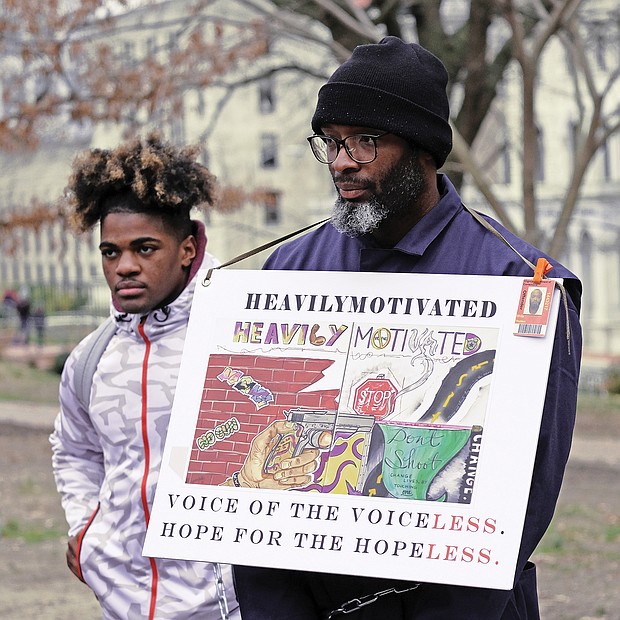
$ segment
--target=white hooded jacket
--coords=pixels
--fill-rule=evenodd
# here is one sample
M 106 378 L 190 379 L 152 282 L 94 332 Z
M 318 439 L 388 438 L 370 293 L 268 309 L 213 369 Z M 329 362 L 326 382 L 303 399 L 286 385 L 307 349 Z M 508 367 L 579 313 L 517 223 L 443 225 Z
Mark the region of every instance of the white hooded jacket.
M 54 475 L 69 526 L 69 536 L 78 535 L 78 558 L 81 574 L 100 602 L 104 618 L 181 620 L 193 618 L 219 620 L 221 616 L 216 590 L 215 567 L 212 563 L 147 558 L 141 553 L 158 477 L 198 269 L 217 265 L 215 259 L 205 252 L 204 228 L 198 224 L 198 252 L 187 287 L 169 306 L 151 311 L 145 316 L 124 314 L 113 308 L 112 313 L 117 325 L 116 331 L 100 360 L 93 378 L 88 412 L 81 407 L 76 396 L 74 377 L 76 361 L 92 334 L 86 337 L 73 351 L 64 368 L 60 388 L 60 408 L 51 437 Z M 221 565 L 231 619 L 239 617 L 230 566 Z

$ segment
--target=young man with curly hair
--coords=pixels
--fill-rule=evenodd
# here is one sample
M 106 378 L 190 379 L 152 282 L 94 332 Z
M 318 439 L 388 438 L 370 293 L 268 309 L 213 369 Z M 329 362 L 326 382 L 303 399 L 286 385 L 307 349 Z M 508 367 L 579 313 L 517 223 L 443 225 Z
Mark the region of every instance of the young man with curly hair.
M 112 150 L 93 149 L 76 157 L 66 194 L 70 218 L 77 232 L 84 232 L 99 224 L 101 236 L 100 248 L 104 275 L 112 294 L 111 315 L 116 328 L 95 369 L 87 405 L 81 405 L 76 386 L 80 355 L 87 351 L 92 334 L 78 345 L 65 364 L 60 387 L 60 409 L 51 438 L 54 474 L 69 526 L 67 562 L 71 571 L 94 591 L 106 618 L 149 618 L 200 619 L 239 618 L 229 567 L 205 563 L 143 557 L 142 548 L 159 472 L 198 268 L 215 266 L 215 259 L 207 253 L 204 225 L 190 219 L 190 209 L 214 204 L 214 178 L 207 169 L 195 161 L 196 148 L 177 149 L 152 134 L 145 139 L 137 138 Z

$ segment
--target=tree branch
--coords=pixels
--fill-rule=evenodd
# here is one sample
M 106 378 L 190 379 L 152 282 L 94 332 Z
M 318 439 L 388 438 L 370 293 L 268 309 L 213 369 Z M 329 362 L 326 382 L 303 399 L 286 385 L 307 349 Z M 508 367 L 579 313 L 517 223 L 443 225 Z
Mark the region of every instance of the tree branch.
M 503 225 L 510 230 L 518 234 L 518 229 L 498 198 L 497 198 L 472 154 L 468 145 L 454 124 L 452 124 L 453 136 L 453 152 L 456 157 L 470 175 L 476 186 L 487 201 L 492 210 Z

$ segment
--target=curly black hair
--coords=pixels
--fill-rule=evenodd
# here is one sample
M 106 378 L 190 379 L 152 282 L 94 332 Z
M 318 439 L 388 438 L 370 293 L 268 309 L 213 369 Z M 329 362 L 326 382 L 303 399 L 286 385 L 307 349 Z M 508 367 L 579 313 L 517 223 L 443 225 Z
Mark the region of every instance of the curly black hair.
M 149 133 L 146 138 L 136 137 L 112 150 L 92 149 L 78 154 L 72 165 L 72 173 L 64 194 L 70 225 L 78 232 L 86 232 L 112 212 L 137 212 L 158 216 L 177 233 L 183 235 L 191 228 L 189 213 L 193 207 L 205 208 L 215 203 L 215 178 L 207 168 L 195 161 L 199 148 L 195 146 L 177 148 L 161 140 L 157 133 Z

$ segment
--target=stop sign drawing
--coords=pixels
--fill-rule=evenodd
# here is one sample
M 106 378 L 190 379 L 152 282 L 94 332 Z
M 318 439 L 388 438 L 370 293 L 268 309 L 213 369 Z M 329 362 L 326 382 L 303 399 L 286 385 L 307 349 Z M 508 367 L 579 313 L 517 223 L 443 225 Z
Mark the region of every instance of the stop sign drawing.
M 389 378 L 387 378 L 383 375 L 380 375 L 375 378 L 369 378 L 364 381 L 355 389 L 354 396 L 353 410 L 358 414 L 372 415 L 378 418 L 382 418 L 394 411 L 395 401 L 398 390 Z

